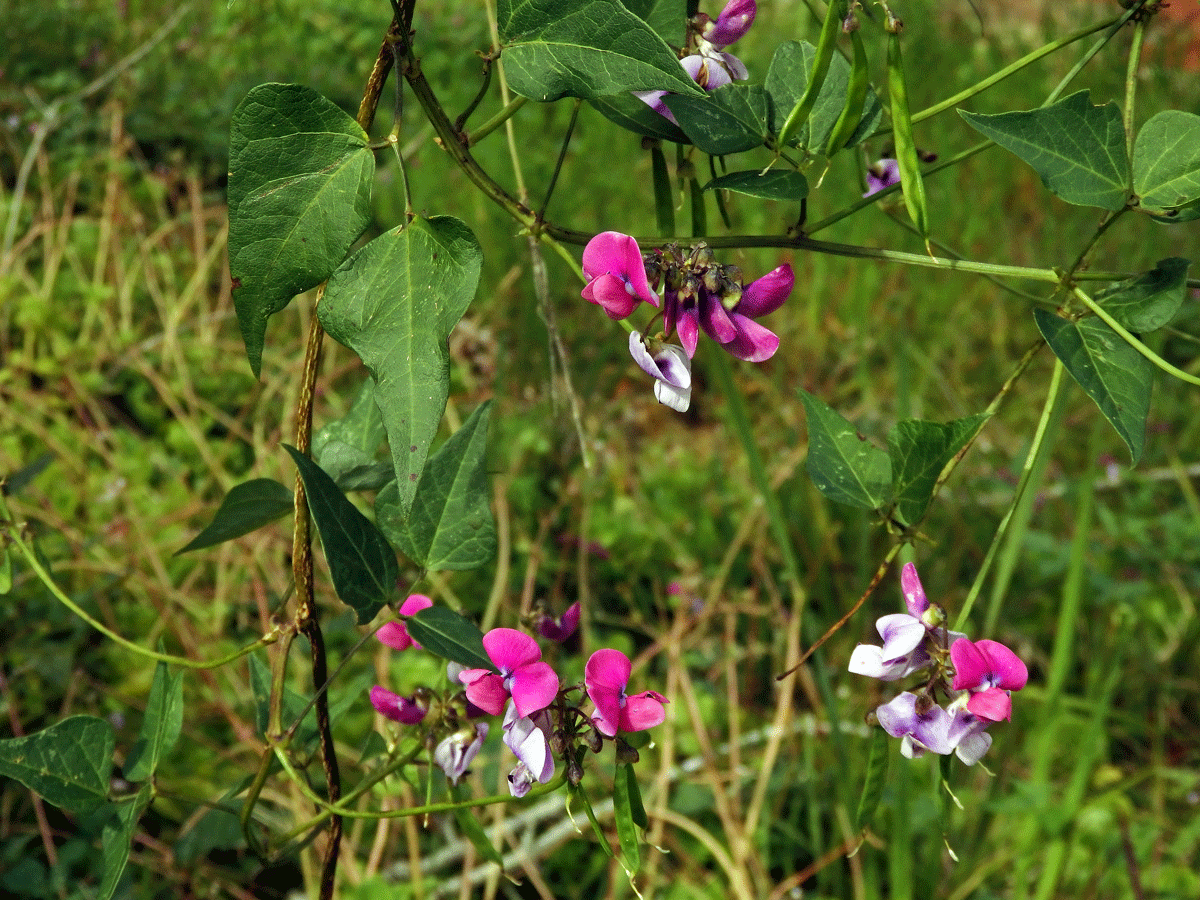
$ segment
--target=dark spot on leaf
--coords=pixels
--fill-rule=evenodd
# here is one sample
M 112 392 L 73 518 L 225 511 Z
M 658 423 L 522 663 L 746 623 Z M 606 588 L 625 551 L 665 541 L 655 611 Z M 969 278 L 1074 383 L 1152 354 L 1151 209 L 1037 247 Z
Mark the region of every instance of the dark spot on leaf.
M 241 287 L 241 281 L 240 277 L 233 277 L 231 283 L 232 289 L 236 290 Z
M 410 445 L 410 452 L 416 452 L 418 448 L 417 447 L 416 445 Z
M 418 479 L 418 475 L 415 473 L 411 474 L 410 474 L 409 478 L 411 482 L 416 482 Z

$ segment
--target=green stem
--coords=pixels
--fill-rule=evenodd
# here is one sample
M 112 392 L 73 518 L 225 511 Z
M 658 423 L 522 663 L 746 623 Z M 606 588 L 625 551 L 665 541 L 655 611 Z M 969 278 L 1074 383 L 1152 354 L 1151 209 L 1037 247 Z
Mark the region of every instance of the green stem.
M 527 98 L 518 95 L 490 119 L 478 128 L 463 135 L 467 147 L 473 146 L 495 131 L 509 119 L 522 107 L 528 102 Z
M 254 642 L 224 656 L 209 660 L 198 660 L 149 650 L 129 640 L 106 626 L 87 612 L 62 591 L 47 570 L 41 565 L 35 552 L 21 536 L 19 526 L 10 521 L 7 507 L 0 497 L 0 513 L 7 521 L 2 531 L 11 544 L 17 548 L 34 574 L 48 591 L 64 606 L 94 629 L 118 645 L 145 658 L 194 670 L 205 670 L 218 668 L 237 660 L 259 648 L 273 644 L 280 638 L 280 631 L 278 627 Z
M 974 581 L 953 626 L 953 630 L 962 631 L 993 562 L 1006 534 L 1014 513 L 1031 482 L 1032 477 L 1042 452 L 1062 385 L 1062 375 L 1064 368 L 1061 361 L 1056 358 L 1050 385 L 1040 418 L 1019 479 L 1013 500 L 1000 523 Z
M 1089 296 L 1076 286 L 1074 290 L 1074 295 L 1083 302 L 1087 308 L 1119 334 L 1127 343 L 1148 360 L 1161 370 L 1189 384 L 1200 386 L 1200 379 L 1176 367 L 1169 363 L 1139 340 L 1127 330 Z

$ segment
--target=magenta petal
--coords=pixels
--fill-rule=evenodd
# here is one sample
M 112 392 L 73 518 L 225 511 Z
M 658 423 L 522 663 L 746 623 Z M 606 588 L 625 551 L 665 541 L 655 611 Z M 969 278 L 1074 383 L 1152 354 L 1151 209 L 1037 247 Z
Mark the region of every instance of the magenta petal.
M 735 312 L 730 317 L 739 331 L 735 339 L 723 345 L 724 349 L 736 358 L 749 362 L 763 362 L 771 358 L 778 349 L 780 339 L 773 332 L 743 315 Z
M 518 630 L 509 628 L 495 628 L 482 637 L 482 641 L 484 648 L 492 662 L 503 672 L 512 674 L 517 668 L 539 661 L 542 653 L 535 640 L 530 636 Z
M 376 685 L 371 688 L 369 695 L 371 704 L 379 713 L 392 720 L 405 724 L 417 724 L 425 717 L 426 710 L 415 703 L 411 699 L 400 696 L 380 686 Z
M 377 639 L 387 646 L 398 651 L 402 651 L 414 645 L 421 649 L 410 637 L 404 624 L 399 622 L 388 622 L 376 632 Z
M 951 659 L 955 669 L 955 677 L 952 685 L 954 690 L 976 689 L 984 685 L 989 673 L 989 663 L 976 644 L 964 638 L 956 641 L 950 647 Z
M 589 241 L 585 248 L 582 258 L 582 267 L 586 277 L 592 279 L 604 273 L 623 274 L 627 256 L 626 247 L 627 243 L 633 243 L 636 249 L 636 242 L 629 236 L 613 231 L 607 231 L 598 234 Z
M 693 306 L 680 310 L 676 324 L 676 331 L 680 341 L 689 359 L 693 358 L 697 347 L 699 330 L 697 311 Z
M 620 730 L 624 732 L 634 732 L 644 730 L 661 724 L 666 716 L 664 705 L 667 701 L 665 697 L 653 691 L 647 691 L 641 694 L 627 697 L 625 705 L 620 714 Z
M 593 686 L 612 689 L 623 693 L 633 666 L 626 654 L 614 649 L 602 649 L 594 652 L 585 666 L 585 684 L 590 692 Z
M 403 616 L 411 616 L 424 609 L 434 606 L 432 599 L 425 595 L 413 594 L 406 599 L 399 609 L 399 614 Z
M 609 737 L 614 737 L 619 729 L 621 714 L 620 699 L 620 692 L 616 689 L 599 686 L 588 686 L 588 694 L 596 708 L 592 720 L 597 730 L 602 734 Z
M 919 619 L 930 606 L 917 573 L 914 563 L 906 563 L 903 567 L 901 573 L 901 585 L 906 604 L 910 615 Z
M 559 680 L 550 665 L 544 662 L 536 662 L 520 666 L 511 675 L 511 695 L 518 716 L 525 717 L 546 707 L 554 700 L 558 692 Z
M 1028 669 L 1020 658 L 1006 646 L 998 642 L 985 639 L 976 642 L 975 646 L 988 658 L 990 671 L 994 677 L 992 683 L 997 687 L 1009 690 L 1020 690 L 1026 685 L 1028 678 Z
M 728 46 L 741 38 L 749 29 L 753 23 L 756 13 L 756 0 L 730 0 L 722 10 L 715 21 L 708 24 L 704 29 L 703 38 L 718 47 Z
M 790 265 L 784 264 L 759 278 L 744 287 L 741 299 L 735 308 L 736 312 L 752 318 L 757 318 L 777 310 L 790 295 L 794 286 L 794 273 Z
M 973 694 L 968 701 L 967 708 L 970 712 L 981 719 L 992 721 L 1010 720 L 1011 716 L 1011 697 L 1007 691 L 997 688 L 990 688 Z
M 629 293 L 623 280 L 617 276 L 605 273 L 594 278 L 580 293 L 587 300 L 601 306 L 609 317 L 615 320 L 620 320 L 630 315 L 637 305 L 639 299 Z
M 728 312 L 715 297 L 708 296 L 702 298 L 700 306 L 700 323 L 707 335 L 722 344 L 727 344 L 738 336 L 738 329 L 731 320 Z
M 491 715 L 499 715 L 509 697 L 501 676 L 485 669 L 468 669 L 460 673 L 459 678 L 464 685 L 467 699 L 485 712 Z

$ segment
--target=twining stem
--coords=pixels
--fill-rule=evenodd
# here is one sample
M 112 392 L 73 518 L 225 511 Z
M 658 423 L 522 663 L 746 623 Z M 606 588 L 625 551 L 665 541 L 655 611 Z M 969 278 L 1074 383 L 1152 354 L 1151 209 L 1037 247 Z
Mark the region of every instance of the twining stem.
M 1161 370 L 1189 384 L 1200 386 L 1200 378 L 1180 369 L 1169 363 L 1139 340 L 1082 290 L 1076 287 L 1073 292 L 1076 297 L 1081 300 L 1088 309 L 1115 331 L 1134 349 Z
M 1001 521 L 953 626 L 953 630 L 962 631 L 1007 531 L 1014 513 L 1031 482 L 1049 430 L 1053 411 L 1057 403 L 1062 384 L 1063 364 L 1056 358 L 1050 385 L 1040 418 L 1033 437 L 1012 502 Z

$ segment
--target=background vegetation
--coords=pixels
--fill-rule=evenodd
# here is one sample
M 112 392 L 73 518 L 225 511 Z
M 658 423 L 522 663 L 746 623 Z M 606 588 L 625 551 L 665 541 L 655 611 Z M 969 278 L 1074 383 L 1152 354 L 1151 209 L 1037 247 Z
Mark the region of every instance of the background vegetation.
M 850 649 L 901 602 L 893 579 L 817 656 L 791 697 L 777 697 L 774 675 L 859 598 L 888 544 L 862 513 L 826 503 L 804 474 L 805 432 L 799 387 L 821 396 L 877 442 L 901 416 L 946 420 L 981 409 L 1037 335 L 1028 306 L 982 279 L 825 257 L 745 252 L 747 272 L 792 262 L 798 290 L 771 322 L 783 344 L 770 364 L 736 370 L 787 513 L 810 601 L 802 633 L 782 600 L 780 558 L 701 353 L 692 410 L 682 418 L 660 408 L 626 354 L 623 334 L 583 305 L 568 267 L 550 259 L 554 321 L 538 315 L 524 243 L 501 212 L 477 197 L 456 205 L 487 251 L 483 289 L 455 335 L 450 429 L 483 399 L 495 397 L 491 466 L 502 549 L 494 567 L 446 578 L 433 591 L 468 611 L 584 601 L 586 651 L 596 635 L 650 661 L 638 679 L 672 697 L 671 716 L 639 768 L 653 820 L 642 888 L 647 897 L 743 896 L 750 882 L 817 897 L 1194 897 L 1200 894 L 1200 618 L 1200 453 L 1195 391 L 1160 380 L 1144 460 L 1132 471 L 1122 442 L 1078 389 L 1069 391 L 1028 523 L 1007 546 L 974 625 L 1030 660 L 1031 684 L 985 762 L 954 785 L 961 809 L 940 808 L 934 766 L 898 760 L 868 844 L 846 859 L 854 834 L 831 797 L 852 811 L 865 771 L 871 686 L 843 675 Z M 310 303 L 301 300 L 273 318 L 260 382 L 251 379 L 229 297 L 223 188 L 229 113 L 249 86 L 274 79 L 309 84 L 353 111 L 390 14 L 386 4 L 283 0 L 253 4 L 17 0 L 0 51 L 0 179 L 4 209 L 0 267 L 0 467 L 15 514 L 29 523 L 60 587 L 111 628 L 144 644 L 209 658 L 261 635 L 286 586 L 287 528 L 267 529 L 207 553 L 174 557 L 233 484 L 258 475 L 291 481 L 286 441 Z M 252 670 L 241 665 L 187 678 L 186 730 L 134 847 L 127 896 L 279 896 L 300 885 L 310 852 L 264 862 L 210 804 L 258 763 Z M 521 854 L 512 869 L 524 886 L 503 882 L 456 840 L 442 853 L 444 823 L 395 820 L 349 830 L 344 897 L 416 896 L 475 871 L 490 892 L 565 897 L 626 896 L 625 875 L 567 822 L 557 802 L 487 818 Z M 151 672 L 87 628 L 20 568 L 0 610 L 0 737 L 32 732 L 75 711 L 107 716 L 118 728 L 118 751 L 136 738 Z M 995 148 L 927 183 L 935 232 L 962 253 L 1018 264 L 1054 265 L 1074 257 L 1096 225 L 1096 212 L 1055 201 L 1015 159 Z M 999 522 L 1053 362 L 1046 352 L 967 460 L 929 521 L 920 574 L 930 595 L 956 611 Z M 906 2 L 913 109 L 1097 15 L 1091 3 L 995 7 Z M 84 898 L 96 880 L 93 824 L 68 820 L 10 781 L 0 785 L 0 894 Z M 648 153 L 585 108 L 554 203 L 580 228 L 653 232 Z M 425 71 L 450 110 L 464 107 L 476 89 L 489 31 L 479 8 L 441 1 L 419 4 L 416 26 Z M 1196 9 L 1180 1 L 1186 15 L 1151 25 L 1138 109 L 1200 109 L 1200 80 L 1184 68 Z M 1195 227 L 1151 227 L 1125 219 L 1102 243 L 1095 267 L 1139 272 L 1166 256 L 1197 256 Z M 419 679 L 381 653 L 340 681 L 332 695 L 345 760 L 357 760 L 373 724 L 366 687 Z M 412 111 L 403 137 L 418 211 L 473 196 Z M 814 39 L 818 24 L 803 3 L 776 0 L 738 51 L 756 75 L 780 35 Z M 1078 57 L 1069 51 L 975 99 L 980 112 L 1028 108 L 1047 94 Z M 317 426 L 347 410 L 363 377 L 355 357 L 327 342 Z M 823 232 L 822 238 L 919 250 L 920 242 L 871 208 Z M 1097 102 L 1123 99 L 1122 36 L 1079 80 Z M 922 148 L 950 154 L 975 138 L 959 117 L 946 113 L 917 128 Z M 816 220 L 862 191 L 846 153 L 827 175 Z M 570 108 L 529 104 L 516 115 L 521 131 L 561 134 Z M 330 592 L 325 634 L 335 661 L 359 635 Z M 1195 317 L 1155 349 L 1196 374 Z M 520 149 L 525 181 L 543 185 L 559 148 L 552 141 Z M 795 217 L 794 208 L 731 207 L 739 232 Z M 403 214 L 399 186 L 376 189 L 380 229 Z M 513 171 L 499 133 L 477 151 L 491 172 Z M 495 754 L 474 775 L 495 788 Z M 561 342 L 568 368 L 551 367 L 551 343 Z M 281 808 L 305 808 L 298 795 L 271 798 Z M 474 123 L 501 107 L 494 89 Z

